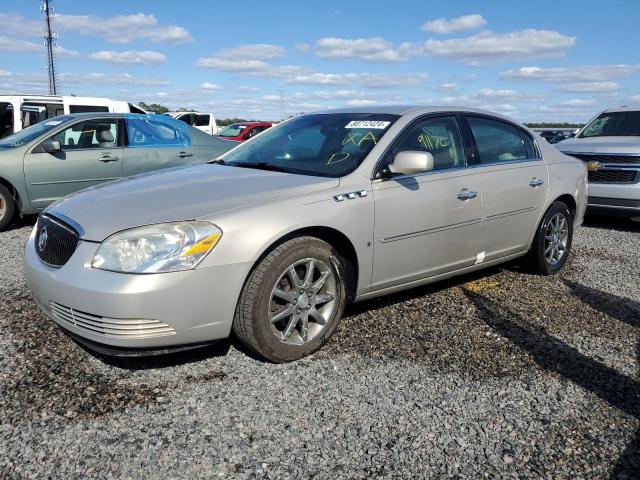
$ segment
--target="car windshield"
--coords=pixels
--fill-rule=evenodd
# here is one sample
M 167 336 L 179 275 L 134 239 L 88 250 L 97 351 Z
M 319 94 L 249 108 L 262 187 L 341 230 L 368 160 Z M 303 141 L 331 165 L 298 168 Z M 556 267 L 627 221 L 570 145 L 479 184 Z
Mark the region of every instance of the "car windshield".
M 233 166 L 280 171 L 291 173 L 328 177 L 340 177 L 354 171 L 399 116 L 387 114 L 336 113 L 334 114 L 321 114 L 303 115 L 266 131 L 252 140 L 232 150 L 223 156 L 224 163 Z
M 55 128 L 64 122 L 72 118 L 71 116 L 58 116 L 51 119 L 35 124 L 20 131 L 1 140 L 0 141 L 0 148 L 12 148 L 21 146 L 37 138 L 43 134 Z
M 218 133 L 218 136 L 227 137 L 234 137 L 240 135 L 243 130 L 247 128 L 246 125 L 238 124 L 234 124 L 226 127 Z
M 589 137 L 612 136 L 640 136 L 640 111 L 628 111 L 624 112 L 615 112 L 603 113 L 596 118 L 586 126 L 578 137 L 584 138 Z

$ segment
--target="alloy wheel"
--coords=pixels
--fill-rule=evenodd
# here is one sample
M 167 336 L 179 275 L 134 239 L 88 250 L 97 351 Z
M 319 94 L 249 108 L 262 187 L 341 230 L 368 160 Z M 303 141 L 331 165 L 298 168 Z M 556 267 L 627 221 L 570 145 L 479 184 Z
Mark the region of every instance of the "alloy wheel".
M 312 340 L 323 333 L 335 313 L 338 304 L 336 279 L 332 269 L 323 261 L 316 258 L 305 258 L 294 263 L 282 272 L 272 290 L 270 299 L 268 312 L 272 333 L 280 342 L 290 345 L 302 345 Z
M 569 235 L 569 226 L 566 216 L 562 213 L 556 213 L 550 220 L 547 226 L 544 239 L 544 254 L 547 262 L 553 267 L 557 265 L 562 260 L 566 253 Z

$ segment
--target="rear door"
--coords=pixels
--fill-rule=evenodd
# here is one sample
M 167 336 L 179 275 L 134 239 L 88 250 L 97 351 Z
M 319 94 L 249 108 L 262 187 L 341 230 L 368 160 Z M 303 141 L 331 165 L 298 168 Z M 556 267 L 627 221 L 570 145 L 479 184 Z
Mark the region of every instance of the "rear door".
M 483 225 L 482 234 L 482 242 L 486 251 L 486 261 L 525 251 L 536 227 L 546 200 L 548 177 L 547 168 L 532 137 L 523 129 L 511 123 L 492 117 L 471 115 L 466 116 L 471 135 L 477 145 L 474 153 L 477 169 L 481 172 Z
M 44 208 L 52 202 L 69 194 L 94 185 L 122 177 L 122 131 L 121 118 L 99 118 L 81 120 L 46 139 L 59 141 L 62 147 L 61 152 L 47 153 L 38 145 L 24 156 L 24 172 L 31 205 L 36 209 Z
M 145 172 L 190 164 L 195 162 L 195 150 L 191 133 L 192 128 L 181 121 L 167 117 L 163 117 L 156 115 L 130 115 L 125 118 L 127 142 L 124 151 L 124 176 L 129 176 Z

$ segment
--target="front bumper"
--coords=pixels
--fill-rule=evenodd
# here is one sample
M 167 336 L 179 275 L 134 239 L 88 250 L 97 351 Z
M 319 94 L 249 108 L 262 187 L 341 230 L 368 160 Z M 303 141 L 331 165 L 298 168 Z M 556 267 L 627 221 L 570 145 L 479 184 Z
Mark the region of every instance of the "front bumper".
M 625 216 L 640 216 L 640 184 L 615 184 L 593 183 L 589 183 L 588 209 L 591 213 L 601 213 Z
M 128 349 L 162 348 L 202 343 L 229 337 L 236 305 L 245 279 L 251 267 L 249 262 L 171 273 L 145 275 L 123 274 L 98 270 L 90 266 L 99 244 L 81 241 L 69 262 L 57 270 L 46 266 L 37 255 L 34 244 L 35 230 L 25 245 L 24 266 L 26 279 L 36 301 L 42 310 L 62 328 L 93 343 Z

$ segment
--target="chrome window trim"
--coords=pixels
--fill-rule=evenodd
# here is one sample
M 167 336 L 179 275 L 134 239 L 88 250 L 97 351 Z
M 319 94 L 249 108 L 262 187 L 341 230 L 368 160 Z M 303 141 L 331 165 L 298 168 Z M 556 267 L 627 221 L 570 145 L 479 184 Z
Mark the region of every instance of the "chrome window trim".
M 521 164 L 533 162 L 539 162 L 545 160 L 540 157 L 538 158 L 524 159 L 520 160 L 500 161 L 482 164 L 473 164 L 460 167 L 443 169 L 417 173 L 413 174 L 408 174 L 396 175 L 391 177 L 379 178 L 373 179 L 372 183 L 379 183 L 385 181 L 414 178 L 431 175 L 443 174 L 448 172 L 469 171 L 469 174 L 476 173 L 474 170 L 486 167 Z

